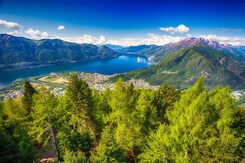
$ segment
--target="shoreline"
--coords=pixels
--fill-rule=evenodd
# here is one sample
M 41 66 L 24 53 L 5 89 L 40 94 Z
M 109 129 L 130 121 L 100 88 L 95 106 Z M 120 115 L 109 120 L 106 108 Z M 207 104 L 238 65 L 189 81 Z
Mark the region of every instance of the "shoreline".
M 60 95 L 64 94 L 68 82 L 68 78 L 70 71 L 68 72 L 52 72 L 45 75 L 34 76 L 30 77 L 27 78 L 30 83 L 36 88 L 40 87 L 42 85 L 49 88 L 52 93 L 56 96 L 60 96 Z M 110 78 L 116 75 L 118 75 L 118 73 L 117 73 L 110 75 L 103 74 L 97 73 L 83 72 L 79 72 L 73 71 L 79 74 L 78 75 L 78 76 L 88 83 L 90 88 L 94 90 L 101 91 L 103 91 L 108 88 L 109 89 L 114 89 L 115 85 L 115 83 L 110 81 Z M 10 84 L 0 88 L 0 101 L 4 100 L 7 96 L 11 97 L 12 98 L 17 98 L 17 97 L 22 95 L 23 94 L 23 90 L 21 87 L 25 79 L 17 79 Z M 148 89 L 152 89 L 156 90 L 161 86 L 157 85 L 152 85 L 144 80 L 142 79 L 136 79 L 132 78 L 132 79 L 124 81 L 124 82 L 128 84 L 133 83 L 136 88 L 143 89 L 147 88 Z M 245 90 L 241 89 L 241 90 L 234 89 L 233 91 L 232 89 L 232 97 L 238 100 L 245 96 Z
M 28 69 L 41 67 L 57 65 L 63 64 L 74 63 L 82 62 L 91 61 L 98 59 L 102 59 L 103 61 L 103 59 L 107 60 L 105 59 L 117 58 L 122 55 L 110 57 L 102 58 L 96 58 L 86 59 L 79 61 L 58 61 L 51 63 L 44 63 L 40 64 L 33 62 L 26 62 L 18 63 L 10 65 L 8 65 L 13 67 L 11 68 L 7 68 L 6 66 L 2 68 L 2 66 L 0 66 L 0 71 L 12 71 L 24 69 Z
M 8 65 L 8 66 L 12 68 L 9 68 L 5 65 L 6 66 L 0 65 L 0 71 L 12 71 L 24 69 L 28 69 L 42 67 L 57 65 L 72 63 L 84 62 L 91 61 L 98 59 L 104 60 L 108 59 L 117 58 L 124 55 L 129 56 L 133 56 L 142 57 L 146 59 L 154 65 L 157 64 L 153 61 L 152 57 L 142 56 L 144 55 L 132 54 L 121 54 L 117 56 L 108 57 L 104 58 L 96 58 L 86 59 L 79 61 L 58 61 L 51 63 L 44 63 L 40 64 L 33 62 L 24 62 Z
M 61 61 L 54 63 L 39 64 L 31 63 L 26 63 L 26 62 L 13 65 L 11 65 L 15 68 L 4 68 L 6 69 L 0 68 L 0 72 L 4 72 L 2 73 L 5 74 L 5 72 L 11 74 L 12 72 L 14 73 L 18 73 L 18 72 L 23 70 L 28 72 L 31 71 L 36 71 L 35 68 L 37 68 L 41 70 L 44 68 L 49 70 L 49 66 L 57 66 L 76 63 L 81 63 L 81 64 L 98 60 L 99 61 L 106 61 L 112 59 L 120 58 L 120 56 L 124 56 L 135 57 L 140 57 L 144 58 L 150 62 L 152 64 L 148 65 L 147 66 L 147 67 L 153 65 L 154 63 L 149 60 L 148 59 L 148 58 L 144 56 L 134 55 L 124 54 L 120 54 L 119 56 L 115 57 L 98 58 L 94 59 L 90 59 L 79 61 Z M 20 75 L 17 79 L 17 76 L 15 80 L 11 80 L 11 82 L 4 82 L 1 84 L 0 85 L 0 89 L 2 89 L 11 86 L 12 83 L 25 80 L 29 78 L 30 77 L 44 75 L 48 75 L 49 73 L 72 72 L 71 70 L 66 70 L 64 69 L 60 71 L 52 70 L 47 73 L 43 74 L 39 74 L 28 76 L 24 76 Z M 117 75 L 121 73 L 119 72 L 115 72 L 112 74 L 107 74 L 102 72 L 102 73 L 99 74 L 106 75 Z M 97 73 L 99 72 L 80 71 L 75 70 L 74 72 L 82 73 L 80 72 L 89 73 Z M 120 72 L 123 73 L 127 73 L 125 72 Z M 1 77 L 4 79 L 4 76 Z
M 42 85 L 50 90 L 55 96 L 59 96 L 63 94 L 64 94 L 67 85 L 69 80 L 69 73 L 72 73 L 70 72 L 60 72 L 56 73 L 50 73 L 45 75 L 35 76 L 29 77 L 28 80 L 33 86 L 33 87 L 38 89 Z M 113 90 L 115 87 L 115 83 L 110 81 L 110 78 L 119 74 L 108 75 L 97 73 L 77 72 L 80 79 L 81 78 L 87 82 L 90 88 L 97 91 L 103 91 L 107 89 Z M 17 79 L 9 85 L 2 88 L 0 88 L 0 101 L 6 99 L 4 98 L 8 96 L 12 98 L 16 98 L 22 95 L 23 95 L 23 90 L 21 86 L 23 84 L 24 80 L 24 79 L 21 80 Z M 124 82 L 128 84 L 133 83 L 136 88 L 158 89 L 160 87 L 151 85 L 147 82 L 141 79 L 132 79 Z

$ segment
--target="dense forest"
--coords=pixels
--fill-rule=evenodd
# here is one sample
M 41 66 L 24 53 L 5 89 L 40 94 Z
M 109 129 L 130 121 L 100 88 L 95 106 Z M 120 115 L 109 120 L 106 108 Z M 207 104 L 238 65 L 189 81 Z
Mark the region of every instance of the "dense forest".
M 86 82 L 78 78 L 77 74 L 71 74 L 65 94 L 56 98 L 47 88 L 43 87 L 37 90 L 33 88 L 31 84 L 26 81 L 23 86 L 24 90 L 24 95 L 16 99 L 7 98 L 0 106 L 0 162 L 34 162 L 39 160 L 42 153 L 51 150 L 56 152 L 57 162 L 70 162 L 74 163 L 89 162 L 207 162 L 239 162 L 244 161 L 245 151 L 245 108 L 236 106 L 236 101 L 232 98 L 230 88 L 218 86 L 210 91 L 207 91 L 204 84 L 204 78 L 200 78 L 192 87 L 184 91 L 180 91 L 165 84 L 161 86 L 158 90 L 142 89 L 136 89 L 133 84 L 127 85 L 120 78 L 115 84 L 115 90 L 107 90 L 100 92 L 91 90 Z

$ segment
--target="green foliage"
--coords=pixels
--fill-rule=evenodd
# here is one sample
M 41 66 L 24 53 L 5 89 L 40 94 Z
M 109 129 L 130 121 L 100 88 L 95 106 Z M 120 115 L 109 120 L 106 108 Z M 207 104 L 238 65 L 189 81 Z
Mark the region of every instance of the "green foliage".
M 29 133 L 32 138 L 36 144 L 42 144 L 47 145 L 50 140 L 51 136 L 50 132 L 52 123 L 52 119 L 54 119 L 53 116 L 54 118 L 53 108 L 55 108 L 57 104 L 57 102 L 53 94 L 52 94 L 44 87 L 43 87 L 39 90 L 38 94 L 35 94 L 33 98 L 33 106 L 31 114 L 33 121 L 29 123 L 30 129 L 29 128 Z M 49 120 L 50 117 L 51 123 Z
M 94 104 L 93 116 L 96 122 L 97 130 L 100 131 L 105 127 L 106 123 L 106 116 L 111 112 L 111 108 L 109 104 L 109 100 L 111 91 L 108 89 L 104 90 L 106 91 L 101 92 L 93 91 L 93 106 Z
M 161 125 L 156 133 L 152 133 L 143 154 L 139 157 L 143 160 L 152 160 L 156 162 L 166 161 L 185 162 L 196 162 L 200 161 L 207 162 L 217 162 L 221 161 L 228 162 L 234 162 L 242 159 L 236 153 L 242 138 L 236 137 L 236 133 L 232 126 L 234 122 L 234 114 L 236 111 L 235 103 L 230 94 L 229 88 L 216 88 L 208 93 L 206 93 L 203 82 L 203 79 L 199 79 L 195 85 L 184 93 L 179 101 L 175 104 L 174 109 L 167 112 L 167 117 L 170 125 Z
M 87 163 L 89 162 L 86 158 L 83 153 L 79 151 L 77 152 L 75 152 L 65 151 L 64 157 L 64 161 L 62 162 L 67 163 Z
M 139 160 L 140 158 L 141 162 L 155 162 L 153 163 L 162 162 L 168 162 L 175 161 L 169 156 L 173 152 L 166 148 L 169 146 L 170 142 L 169 143 L 167 132 L 168 134 L 168 128 L 164 125 L 166 124 L 161 124 L 163 125 L 160 125 L 157 131 L 150 134 L 147 140 L 147 144 L 144 146 L 146 146 L 143 152 L 139 156 Z
M 0 158 L 1 162 L 31 162 L 35 160 L 36 158 L 35 151 L 33 145 L 29 136 L 27 133 L 26 128 L 26 120 L 27 111 L 24 109 L 21 98 L 14 99 L 10 98 L 8 98 L 5 102 L 0 104 Z
M 65 94 L 66 98 L 67 108 L 65 108 L 68 113 L 70 117 L 69 119 L 69 123 L 72 127 L 72 129 L 76 130 L 81 133 L 85 131 L 89 130 L 91 134 L 95 135 L 96 129 L 93 118 L 92 113 L 92 94 L 90 89 L 87 83 L 80 79 L 79 78 L 77 74 L 71 74 L 68 87 Z
M 114 81 L 120 77 L 126 80 L 129 80 L 133 78 L 140 79 L 144 79 L 148 82 L 154 85 L 160 85 L 163 83 L 167 83 L 171 86 L 173 86 L 181 89 L 185 89 L 193 85 L 195 81 L 203 75 L 206 76 L 206 84 L 208 87 L 208 89 L 213 88 L 217 85 L 221 85 L 223 86 L 230 85 L 234 89 L 244 89 L 245 81 L 243 77 L 245 72 L 244 65 L 237 60 L 232 55 L 228 55 L 215 49 L 208 46 L 202 45 L 195 45 L 193 46 L 185 47 L 173 52 L 163 55 L 166 50 L 160 52 L 161 58 L 159 59 L 155 58 L 158 64 L 145 68 L 116 76 L 110 79 Z
M 94 122 L 94 115 L 91 113 L 94 113 L 93 104 L 92 93 L 87 83 L 80 79 L 77 74 L 71 74 L 69 82 L 64 97 L 59 98 L 59 105 L 55 108 L 56 114 L 58 118 L 55 125 L 59 129 L 58 138 L 58 144 L 61 155 L 64 155 L 65 151 L 69 151 L 73 153 L 81 152 L 88 157 L 90 149 L 93 147 L 94 142 L 93 142 L 96 136 L 96 126 Z
M 13 129 L 8 128 L 4 128 L 6 129 L 0 132 L 0 158 L 1 162 L 24 162 L 28 163 L 29 162 L 33 162 L 35 159 L 36 161 L 36 156 L 34 152 L 33 144 L 30 141 L 30 139 L 25 131 L 17 128 Z
M 235 101 L 231 96 L 231 91 L 229 87 L 222 88 L 220 85 L 207 93 L 204 83 L 204 77 L 200 78 L 192 87 L 182 92 L 166 85 L 162 86 L 156 90 L 135 88 L 133 84 L 126 84 L 120 79 L 116 82 L 115 89 L 98 92 L 91 90 L 86 82 L 79 78 L 77 74 L 71 74 L 69 82 L 65 94 L 57 98 L 44 87 L 35 92 L 30 85 L 26 83 L 26 98 L 8 99 L 0 104 L 0 162 L 34 162 L 39 157 L 37 152 L 44 151 L 48 147 L 52 147 L 51 134 L 53 132 L 53 139 L 57 140 L 60 157 L 58 158 L 60 162 L 165 162 L 240 162 L 244 161 L 245 141 L 244 118 L 244 106 L 237 107 Z
M 167 110 L 172 110 L 175 103 L 175 102 L 179 100 L 180 96 L 180 91 L 170 87 L 166 84 L 165 84 L 162 86 L 154 93 L 153 104 L 156 108 L 157 112 L 157 114 L 161 123 L 165 123 L 167 122 L 167 118 L 166 120 L 165 115 Z
M 4 106 L 0 105 L 0 158 L 1 162 L 33 162 L 36 158 L 35 152 L 29 136 L 28 136 L 26 131 L 23 129 L 21 124 L 25 121 L 21 118 L 22 114 L 18 112 L 19 107 L 18 105 L 21 100 L 19 99 L 14 100 L 12 99 L 6 99 L 8 100 L 4 102 Z
M 88 154 L 91 147 L 93 147 L 93 143 L 91 138 L 89 134 L 90 133 L 84 133 L 82 134 L 78 132 L 74 131 L 60 131 L 60 132 L 58 136 L 58 141 L 59 147 L 61 154 L 65 152 L 67 150 L 73 152 L 75 152 L 80 151 L 85 153 Z
M 127 158 L 124 151 L 117 145 L 114 135 L 115 134 L 112 128 L 113 127 L 107 126 L 103 129 L 102 136 L 100 142 L 100 143 L 97 147 L 95 152 L 93 152 L 91 158 L 89 159 L 93 162 L 99 163 L 102 162 L 127 162 Z
M 149 131 L 155 130 L 159 125 L 160 124 L 159 117 L 157 113 L 157 108 L 152 104 L 154 99 L 154 96 L 155 92 L 148 90 L 141 90 L 140 95 L 136 104 L 136 109 L 135 116 L 136 116 L 135 120 L 139 123 L 141 127 L 141 131 L 143 135 L 148 135 L 149 133 Z
M 13 68 L 15 63 L 19 63 L 26 62 L 38 64 L 53 63 L 61 62 L 76 61 L 81 61 L 90 59 L 99 58 L 115 57 L 119 55 L 117 52 L 105 46 L 98 47 L 94 45 L 88 44 L 79 44 L 67 42 L 61 40 L 55 39 L 51 39 L 33 40 L 20 37 L 10 36 L 12 35 L 1 34 L 0 37 L 1 50 L 0 57 L 0 64 L 5 65 L 4 68 Z
M 121 148 L 127 151 L 129 151 L 133 150 L 135 146 L 138 146 L 141 142 L 141 128 L 139 124 L 136 120 L 135 105 L 134 107 L 133 103 L 135 100 L 135 95 L 133 86 L 129 87 L 122 82 L 122 80 L 118 80 L 115 85 L 115 90 L 113 90 L 110 102 L 110 107 L 112 108 L 112 112 L 108 115 L 108 123 L 112 124 L 115 128 L 115 136 L 116 142 L 119 146 Z
M 245 149 L 244 151 L 245 145 L 245 106 L 240 106 L 242 107 L 239 107 L 235 113 L 235 114 L 234 118 L 235 116 L 234 122 L 232 127 L 236 132 L 236 136 L 240 138 L 241 138 L 241 140 L 238 148 L 236 152 L 237 156 L 244 159 L 240 162 L 245 161 Z
M 16 125 L 21 126 L 19 125 L 24 125 L 24 123 L 26 119 L 26 115 L 28 114 L 26 110 L 25 110 L 21 101 L 21 98 L 14 99 L 10 98 L 6 98 L 8 99 L 4 102 L 3 111 L 3 113 L 6 117 L 6 124 L 9 125 Z
M 32 86 L 28 81 L 25 81 L 23 85 L 24 93 L 23 92 L 22 102 L 24 106 L 24 108 L 27 112 L 28 116 L 31 112 L 31 109 L 33 104 L 33 100 L 32 98 L 34 94 L 35 93 L 36 93 L 35 89 Z

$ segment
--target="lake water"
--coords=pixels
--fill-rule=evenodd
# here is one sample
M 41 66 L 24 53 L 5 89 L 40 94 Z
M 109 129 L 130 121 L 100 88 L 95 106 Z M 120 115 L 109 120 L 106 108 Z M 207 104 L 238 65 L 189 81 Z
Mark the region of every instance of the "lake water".
M 0 71 L 0 88 L 8 85 L 12 83 L 14 80 L 19 79 L 24 79 L 28 77 L 34 76 L 38 76 L 48 74 L 52 72 L 64 72 L 71 71 L 84 72 L 88 72 L 99 73 L 109 75 L 117 73 L 130 72 L 128 71 L 136 70 L 153 64 L 145 58 L 143 57 L 128 55 L 122 55 L 117 58 L 103 59 L 99 59 L 91 61 L 78 62 L 74 63 L 70 63 L 51 65 L 42 67 L 30 68 L 16 70 L 10 71 Z

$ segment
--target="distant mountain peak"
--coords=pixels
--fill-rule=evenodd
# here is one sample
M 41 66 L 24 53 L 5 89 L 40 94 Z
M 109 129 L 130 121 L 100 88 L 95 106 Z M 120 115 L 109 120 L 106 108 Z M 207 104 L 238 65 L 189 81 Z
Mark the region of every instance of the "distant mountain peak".
M 190 46 L 199 44 L 204 45 L 208 45 L 215 48 L 222 47 L 225 45 L 219 43 L 219 42 L 207 39 L 201 38 L 187 38 L 185 39 L 180 41 L 176 43 L 170 43 L 172 44 L 186 46 Z
M 201 45 L 206 45 L 218 50 L 223 51 L 229 53 L 233 53 L 231 54 L 237 53 L 237 51 L 235 47 L 231 45 L 227 45 L 221 44 L 217 41 L 212 40 L 208 39 L 206 39 L 199 37 L 201 38 L 187 38 L 180 41 L 176 43 L 171 43 L 164 46 L 169 47 L 184 47 L 196 45 L 200 44 Z
M 238 60 L 233 56 L 229 55 L 210 46 L 213 42 L 198 38 L 199 39 L 191 39 L 180 42 L 185 43 L 190 41 L 192 43 L 196 43 L 196 45 L 190 46 L 184 46 L 180 49 L 176 48 L 175 50 L 164 48 L 162 50 L 161 55 L 167 51 L 163 57 L 157 57 L 158 63 L 154 65 L 144 69 L 134 71 L 118 76 L 125 79 L 129 79 L 133 78 L 138 79 L 140 78 L 154 85 L 159 85 L 165 82 L 172 86 L 177 87 L 181 89 L 185 89 L 201 76 L 205 76 L 208 87 L 214 87 L 217 85 L 223 85 L 221 86 L 231 85 L 232 88 L 237 89 L 244 89 L 245 80 L 244 75 L 245 71 L 244 68 L 244 64 Z

